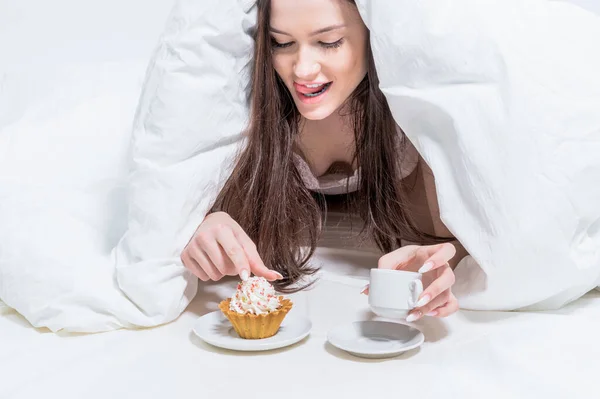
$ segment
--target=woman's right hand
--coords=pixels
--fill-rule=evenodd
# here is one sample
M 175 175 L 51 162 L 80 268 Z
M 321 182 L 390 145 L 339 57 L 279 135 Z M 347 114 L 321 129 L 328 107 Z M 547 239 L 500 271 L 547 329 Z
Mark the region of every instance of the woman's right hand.
M 217 281 L 226 276 L 239 275 L 244 282 L 251 274 L 259 277 L 263 277 L 270 281 L 278 280 L 284 278 L 281 274 L 266 267 L 259 255 L 255 244 L 238 224 L 227 213 L 217 212 L 207 216 L 197 229 L 194 235 L 181 254 L 181 259 L 186 267 L 202 281 Z

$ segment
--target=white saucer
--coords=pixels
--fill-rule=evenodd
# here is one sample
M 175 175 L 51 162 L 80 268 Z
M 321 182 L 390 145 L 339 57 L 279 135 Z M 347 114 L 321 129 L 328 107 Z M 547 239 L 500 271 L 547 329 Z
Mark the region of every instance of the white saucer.
M 356 356 L 366 358 L 388 358 L 397 356 L 402 353 L 420 346 L 424 341 L 424 336 L 422 332 L 415 328 L 404 324 L 380 321 L 362 321 L 340 326 L 333 329 L 328 333 L 328 341 L 334 346 Z
M 278 332 L 273 336 L 268 338 L 255 340 L 241 338 L 235 331 L 227 318 L 223 315 L 221 311 L 215 311 L 199 318 L 195 323 L 193 327 L 193 331 L 198 337 L 211 345 L 227 349 L 241 351 L 262 351 L 275 349 L 285 347 L 296 343 L 302 340 L 309 334 L 313 324 L 307 318 L 296 315 L 293 311 L 289 313 L 283 321 Z

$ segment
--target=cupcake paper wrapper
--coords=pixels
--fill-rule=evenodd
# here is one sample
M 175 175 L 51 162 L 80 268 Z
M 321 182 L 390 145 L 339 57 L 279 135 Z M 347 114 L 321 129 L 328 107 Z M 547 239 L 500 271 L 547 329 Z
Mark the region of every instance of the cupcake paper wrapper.
M 220 310 L 229 320 L 240 337 L 246 339 L 261 339 L 271 337 L 277 333 L 283 320 L 291 309 L 293 305 L 290 300 L 280 297 L 281 306 L 276 310 L 267 314 L 258 315 L 250 314 L 241 314 L 229 309 L 231 299 L 223 300 L 219 305 Z

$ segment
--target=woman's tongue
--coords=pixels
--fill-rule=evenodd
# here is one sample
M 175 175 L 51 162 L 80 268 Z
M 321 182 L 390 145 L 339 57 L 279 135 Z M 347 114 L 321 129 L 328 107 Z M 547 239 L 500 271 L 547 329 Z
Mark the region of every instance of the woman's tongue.
M 311 88 L 307 87 L 303 85 L 297 85 L 296 87 L 297 91 L 303 94 L 313 94 L 317 93 L 321 91 L 325 88 L 326 84 L 317 87 Z

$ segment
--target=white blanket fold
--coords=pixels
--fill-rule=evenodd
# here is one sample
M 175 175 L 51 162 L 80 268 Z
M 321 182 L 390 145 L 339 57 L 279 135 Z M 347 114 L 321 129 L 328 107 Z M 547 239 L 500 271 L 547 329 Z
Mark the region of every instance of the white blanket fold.
M 130 139 L 130 125 L 146 60 L 118 60 L 114 53 L 95 63 L 95 53 L 62 66 L 57 63 L 38 75 L 16 63 L 0 65 L 0 200 L 0 299 L 36 325 L 72 331 L 103 331 L 121 327 L 152 326 L 172 321 L 184 310 L 196 293 L 197 281 L 182 265 L 179 256 L 227 174 L 248 118 L 246 92 L 256 10 L 253 0 L 178 0 L 147 69 Z M 581 296 L 600 282 L 600 17 L 570 3 L 540 0 L 356 0 L 363 18 L 371 30 L 374 54 L 383 91 L 397 121 L 435 173 L 442 219 L 472 254 L 458 265 L 456 290 L 463 309 L 538 309 L 559 307 Z M 28 30 L 2 31 L 12 25 L 0 24 L 0 37 L 14 37 Z M 112 11 L 119 13 L 119 2 L 109 1 Z M 46 78 L 56 80 L 28 86 L 24 82 L 42 82 Z M 25 91 L 35 86 L 43 96 Z M 106 28 L 111 29 L 110 13 L 106 13 Z

